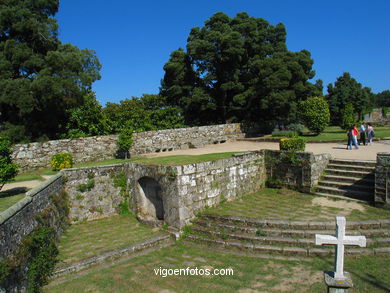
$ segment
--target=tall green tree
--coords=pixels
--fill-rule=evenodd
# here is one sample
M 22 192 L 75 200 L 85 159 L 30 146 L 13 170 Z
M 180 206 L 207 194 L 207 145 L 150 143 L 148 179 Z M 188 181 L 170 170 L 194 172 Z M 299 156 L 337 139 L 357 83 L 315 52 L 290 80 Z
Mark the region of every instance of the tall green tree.
M 376 106 L 381 107 L 390 107 L 390 90 L 385 90 L 381 92 L 377 94 L 376 93 L 375 102 Z
M 331 83 L 328 86 L 328 94 L 326 97 L 328 101 L 330 107 L 331 119 L 332 124 L 339 125 L 342 118 L 342 110 L 346 108 L 349 103 L 352 105 L 356 115 L 360 120 L 363 114 L 367 111 L 372 107 L 373 95 L 371 91 L 368 87 L 362 87 L 362 85 L 353 78 L 351 76 L 348 72 L 344 72 L 342 76 L 338 77 L 333 87 Z
M 53 17 L 58 10 L 59 0 L 8 0 L 0 2 L 0 126 L 4 134 L 13 135 L 11 138 L 14 142 L 20 140 L 34 140 L 40 137 L 53 138 L 57 137 L 59 133 L 63 132 L 69 114 L 67 110 L 82 105 L 84 97 L 91 88 L 93 82 L 100 78 L 99 70 L 101 66 L 94 52 L 86 49 L 82 50 L 70 44 L 62 44 L 58 38 L 58 26 L 56 21 Z
M 232 18 L 220 12 L 213 15 L 202 28 L 196 27 L 191 30 L 187 44 L 187 50 L 180 49 L 173 52 L 164 67 L 165 73 L 161 86 L 160 94 L 166 98 L 169 105 L 180 107 L 185 118 L 185 123 L 192 125 L 200 125 L 248 120 L 260 123 L 269 120 L 279 121 L 294 120 L 296 115 L 296 106 L 299 101 L 314 95 L 321 95 L 322 83 L 313 84 L 307 81 L 315 76 L 312 67 L 313 62 L 308 51 L 293 52 L 287 51 L 286 40 L 286 31 L 283 24 L 272 26 L 265 19 L 251 17 L 246 13 L 238 13 L 236 17 Z
M 111 129 L 109 121 L 102 107 L 96 98 L 95 93 L 91 92 L 84 97 L 84 101 L 82 105 L 69 111 L 70 116 L 66 126 L 66 134 L 63 136 L 70 138 L 91 136 L 98 135 L 106 135 L 110 133 Z

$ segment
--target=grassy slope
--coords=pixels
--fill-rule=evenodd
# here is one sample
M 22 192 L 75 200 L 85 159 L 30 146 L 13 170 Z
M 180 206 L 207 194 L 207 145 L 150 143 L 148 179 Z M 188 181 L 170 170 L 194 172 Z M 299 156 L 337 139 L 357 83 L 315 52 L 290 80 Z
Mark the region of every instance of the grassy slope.
M 326 291 L 323 279 L 322 270 L 332 270 L 333 257 L 315 258 L 310 262 L 285 261 L 265 259 L 219 252 L 188 246 L 179 243 L 174 246 L 162 249 L 144 256 L 140 256 L 105 268 L 96 268 L 84 274 L 66 276 L 60 284 L 52 283 L 45 287 L 43 292 L 113 292 L 117 293 L 126 292 L 185 292 L 220 292 L 224 293 L 233 292 L 275 292 L 305 292 L 318 293 Z M 387 267 L 390 256 L 371 256 L 354 259 L 347 256 L 345 269 L 353 275 L 354 287 L 350 292 L 389 292 L 390 271 Z M 156 275 L 154 271 L 160 268 L 164 269 L 197 268 L 222 269 L 231 268 L 234 272 L 234 276 L 170 276 L 164 277 Z

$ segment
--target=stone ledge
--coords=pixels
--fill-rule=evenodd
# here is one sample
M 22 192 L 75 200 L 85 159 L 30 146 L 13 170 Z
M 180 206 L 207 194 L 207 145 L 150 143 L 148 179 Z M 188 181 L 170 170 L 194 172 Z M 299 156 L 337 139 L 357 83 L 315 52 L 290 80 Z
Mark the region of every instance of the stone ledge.
M 26 192 L 26 196 L 30 196 L 33 197 L 47 187 L 53 183 L 58 180 L 63 176 L 61 172 L 51 177 L 40 184 L 34 188 Z
M 128 255 L 148 249 L 154 247 L 158 246 L 160 244 L 165 243 L 169 245 L 175 243 L 172 239 L 171 235 L 160 235 L 151 238 L 145 241 L 128 246 L 124 248 L 119 249 L 105 252 L 97 256 L 91 257 L 59 268 L 55 270 L 53 274 L 53 278 L 55 278 L 69 273 L 76 272 L 80 271 L 94 265 L 103 263 L 106 261 L 116 259 L 123 256 Z

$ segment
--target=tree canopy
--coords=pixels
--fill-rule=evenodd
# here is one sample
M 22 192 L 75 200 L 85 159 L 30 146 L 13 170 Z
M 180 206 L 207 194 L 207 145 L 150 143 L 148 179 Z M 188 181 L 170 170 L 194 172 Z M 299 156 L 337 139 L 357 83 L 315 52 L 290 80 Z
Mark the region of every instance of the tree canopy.
M 219 11 L 209 19 L 202 28 L 196 27 L 191 30 L 187 43 L 187 50 L 179 49 L 172 52 L 170 58 L 164 67 L 165 72 L 160 91 L 161 95 L 166 98 L 168 105 L 180 107 L 187 125 L 202 125 L 241 121 L 249 121 L 259 123 L 295 120 L 297 103 L 310 97 L 322 95 L 322 81 L 314 84 L 307 81 L 313 78 L 316 72 L 312 69 L 313 61 L 308 51 L 292 52 L 288 51 L 286 44 L 286 31 L 283 24 L 271 25 L 264 19 L 251 17 L 246 13 L 239 13 L 232 18 Z
M 364 113 L 372 107 L 374 102 L 374 95 L 369 87 L 364 87 L 353 78 L 351 76 L 349 72 L 344 72 L 342 76 L 338 77 L 334 84 L 334 86 L 330 83 L 328 86 L 328 94 L 326 97 L 328 101 L 330 109 L 331 116 L 331 120 L 332 124 L 337 125 L 342 121 L 342 111 L 346 108 L 347 104 L 352 104 L 356 118 L 360 119 Z
M 7 0 L 0 3 L 0 121 L 1 131 L 14 141 L 26 141 L 43 137 L 54 138 L 64 131 L 69 114 L 67 110 L 83 104 L 83 98 L 91 88 L 93 82 L 100 78 L 99 70 L 101 66 L 93 51 L 86 49 L 82 50 L 70 44 L 62 44 L 58 38 L 58 26 L 56 21 L 53 17 L 58 10 L 59 0 L 41 0 L 37 1 L 25 0 Z

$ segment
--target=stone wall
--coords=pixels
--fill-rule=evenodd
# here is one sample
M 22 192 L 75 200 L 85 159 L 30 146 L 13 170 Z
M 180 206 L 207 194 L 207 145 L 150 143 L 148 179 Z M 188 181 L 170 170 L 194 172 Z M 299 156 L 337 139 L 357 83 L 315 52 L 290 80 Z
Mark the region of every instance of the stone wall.
M 298 152 L 294 153 L 272 150 L 264 150 L 267 175 L 267 183 L 271 185 L 280 185 L 306 192 L 311 192 L 313 187 L 317 184 L 320 177 L 331 157 L 331 154 L 326 154 L 314 155 L 313 153 L 305 152 Z
M 57 153 L 64 152 L 72 154 L 76 163 L 81 163 L 114 158 L 117 153 L 117 135 L 111 135 L 109 136 L 100 136 L 72 139 L 66 139 L 15 145 L 12 157 L 13 161 L 19 165 L 22 171 L 33 169 L 49 167 L 51 156 Z M 140 154 L 150 152 L 160 152 L 171 151 L 175 149 L 196 148 L 204 146 L 205 144 L 220 143 L 231 140 L 235 140 L 244 136 L 241 130 L 240 124 L 226 124 L 222 125 L 216 125 L 197 127 L 143 132 L 134 134 L 134 142 L 130 152 L 132 154 Z
M 390 153 L 377 153 L 377 164 L 375 170 L 375 205 L 389 209 L 390 209 Z
M 5 211 L 0 213 L 0 260 L 9 255 L 14 251 L 21 242 L 24 237 L 28 235 L 38 226 L 38 222 L 36 216 L 50 206 L 53 206 L 53 202 L 51 196 L 58 195 L 63 192 L 63 186 L 62 175 L 56 175 L 33 190 L 27 192 L 25 198 Z M 54 212 L 50 214 L 53 227 L 60 227 L 59 223 L 55 223 L 61 218 L 56 212 L 54 206 Z M 56 232 L 61 233 L 61 231 Z
M 14 146 L 12 156 L 13 162 L 19 165 L 22 171 L 32 169 L 50 167 L 50 159 L 52 155 L 63 152 L 72 154 L 75 162 L 80 163 L 95 161 L 113 158 L 117 151 L 117 135 L 111 135 L 109 136 L 99 136 L 71 139 L 54 140 L 45 142 L 37 142 L 26 144 L 19 144 Z
M 62 171 L 65 183 L 65 190 L 68 194 L 70 207 L 69 216 L 71 223 L 75 223 L 84 220 L 91 220 L 118 214 L 118 209 L 121 202 L 125 200 L 126 189 L 122 191 L 117 181 L 124 178 L 127 182 L 127 174 L 125 173 L 126 165 L 122 164 L 113 165 L 67 169 Z
M 216 144 L 228 141 L 233 141 L 244 137 L 240 124 L 236 123 L 234 124 L 227 124 L 175 129 L 171 129 L 138 133 L 134 134 L 134 143 L 130 152 L 133 154 L 139 154 L 146 153 L 171 151 L 177 149 L 199 148 L 204 146 L 207 144 Z
M 373 110 L 371 113 L 367 114 L 364 115 L 364 119 L 363 120 L 367 122 L 379 122 L 387 124 L 390 123 L 390 110 L 387 114 L 386 112 L 386 116 L 383 115 L 383 111 L 382 108 L 375 108 L 377 109 L 373 109 Z
M 132 163 L 128 166 L 133 174 L 132 179 L 133 193 L 135 212 L 140 220 L 151 221 L 156 215 L 153 205 L 148 204 L 145 193 L 148 188 L 142 187 L 140 183 L 140 179 L 145 178 L 152 178 L 158 185 L 153 182 L 153 188 L 157 189 L 159 184 L 163 204 L 164 214 L 164 220 L 167 224 L 177 228 L 181 228 L 193 218 L 197 212 L 203 209 L 207 206 L 213 206 L 224 200 L 231 200 L 239 195 L 258 189 L 264 185 L 265 179 L 264 158 L 263 151 L 237 154 L 231 158 L 179 166 L 151 166 Z

